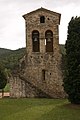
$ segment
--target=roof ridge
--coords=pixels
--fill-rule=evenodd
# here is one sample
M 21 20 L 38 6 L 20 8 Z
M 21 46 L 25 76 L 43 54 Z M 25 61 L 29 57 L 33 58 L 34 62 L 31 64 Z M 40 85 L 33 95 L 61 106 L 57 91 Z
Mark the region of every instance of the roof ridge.
M 26 16 L 35 12 L 40 11 L 38 10 L 43 10 L 48 11 L 48 12 L 57 14 L 61 16 L 61 14 L 50 10 L 42 7 L 40 8 L 39 8 L 28 13 L 23 15 L 24 19 L 25 17 Z

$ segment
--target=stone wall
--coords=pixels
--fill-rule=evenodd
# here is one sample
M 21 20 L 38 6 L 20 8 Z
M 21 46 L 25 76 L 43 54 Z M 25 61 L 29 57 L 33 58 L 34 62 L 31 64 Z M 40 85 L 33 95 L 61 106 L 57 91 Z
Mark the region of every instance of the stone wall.
M 26 97 L 26 93 L 24 92 L 26 92 L 25 89 L 25 87 L 26 89 L 25 84 L 26 86 L 25 81 L 21 80 L 18 76 L 11 76 L 9 80 L 10 86 L 10 97 L 14 98 L 18 98 L 23 97 L 21 98 Z

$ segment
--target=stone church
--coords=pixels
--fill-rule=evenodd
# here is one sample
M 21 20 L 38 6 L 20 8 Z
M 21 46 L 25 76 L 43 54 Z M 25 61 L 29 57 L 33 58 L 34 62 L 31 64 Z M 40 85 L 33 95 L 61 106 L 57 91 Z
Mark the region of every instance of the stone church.
M 20 64 L 18 70 L 14 70 L 17 71 L 12 76 L 10 80 L 10 96 L 13 97 L 17 98 L 24 97 L 30 97 L 30 98 L 34 97 L 38 97 L 57 98 L 63 98 L 65 97 L 64 92 L 64 90 L 62 86 L 63 82 L 63 76 L 61 66 L 62 63 L 61 62 L 62 56 L 60 52 L 59 39 L 59 29 L 61 14 L 48 10 L 44 8 L 40 8 L 36 10 L 31 12 L 24 15 L 23 16 L 23 17 L 25 20 L 26 41 L 26 54 L 22 60 L 21 59 Z

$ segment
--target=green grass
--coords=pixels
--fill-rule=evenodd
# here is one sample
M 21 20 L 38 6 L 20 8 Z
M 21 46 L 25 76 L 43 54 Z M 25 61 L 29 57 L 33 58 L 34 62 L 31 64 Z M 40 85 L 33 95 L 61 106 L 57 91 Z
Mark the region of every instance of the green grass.
M 53 99 L 0 99 L 0 120 L 80 120 L 80 106 L 75 105 L 71 105 L 67 100 Z

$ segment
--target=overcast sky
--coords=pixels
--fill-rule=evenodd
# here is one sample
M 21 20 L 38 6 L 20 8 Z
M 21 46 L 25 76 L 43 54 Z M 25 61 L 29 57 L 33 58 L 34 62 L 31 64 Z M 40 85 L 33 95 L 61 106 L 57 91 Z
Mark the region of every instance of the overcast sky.
M 1 48 L 16 49 L 21 48 L 26 46 L 25 41 L 25 21 L 22 16 L 23 15 L 27 13 L 37 9 L 41 7 L 51 10 L 55 12 L 61 13 L 61 21 L 59 33 L 60 34 L 59 43 L 61 44 L 65 44 L 65 40 L 67 39 L 67 28 L 68 24 L 71 19 L 72 16 L 80 16 L 80 0 L 0 0 L 0 46 Z

